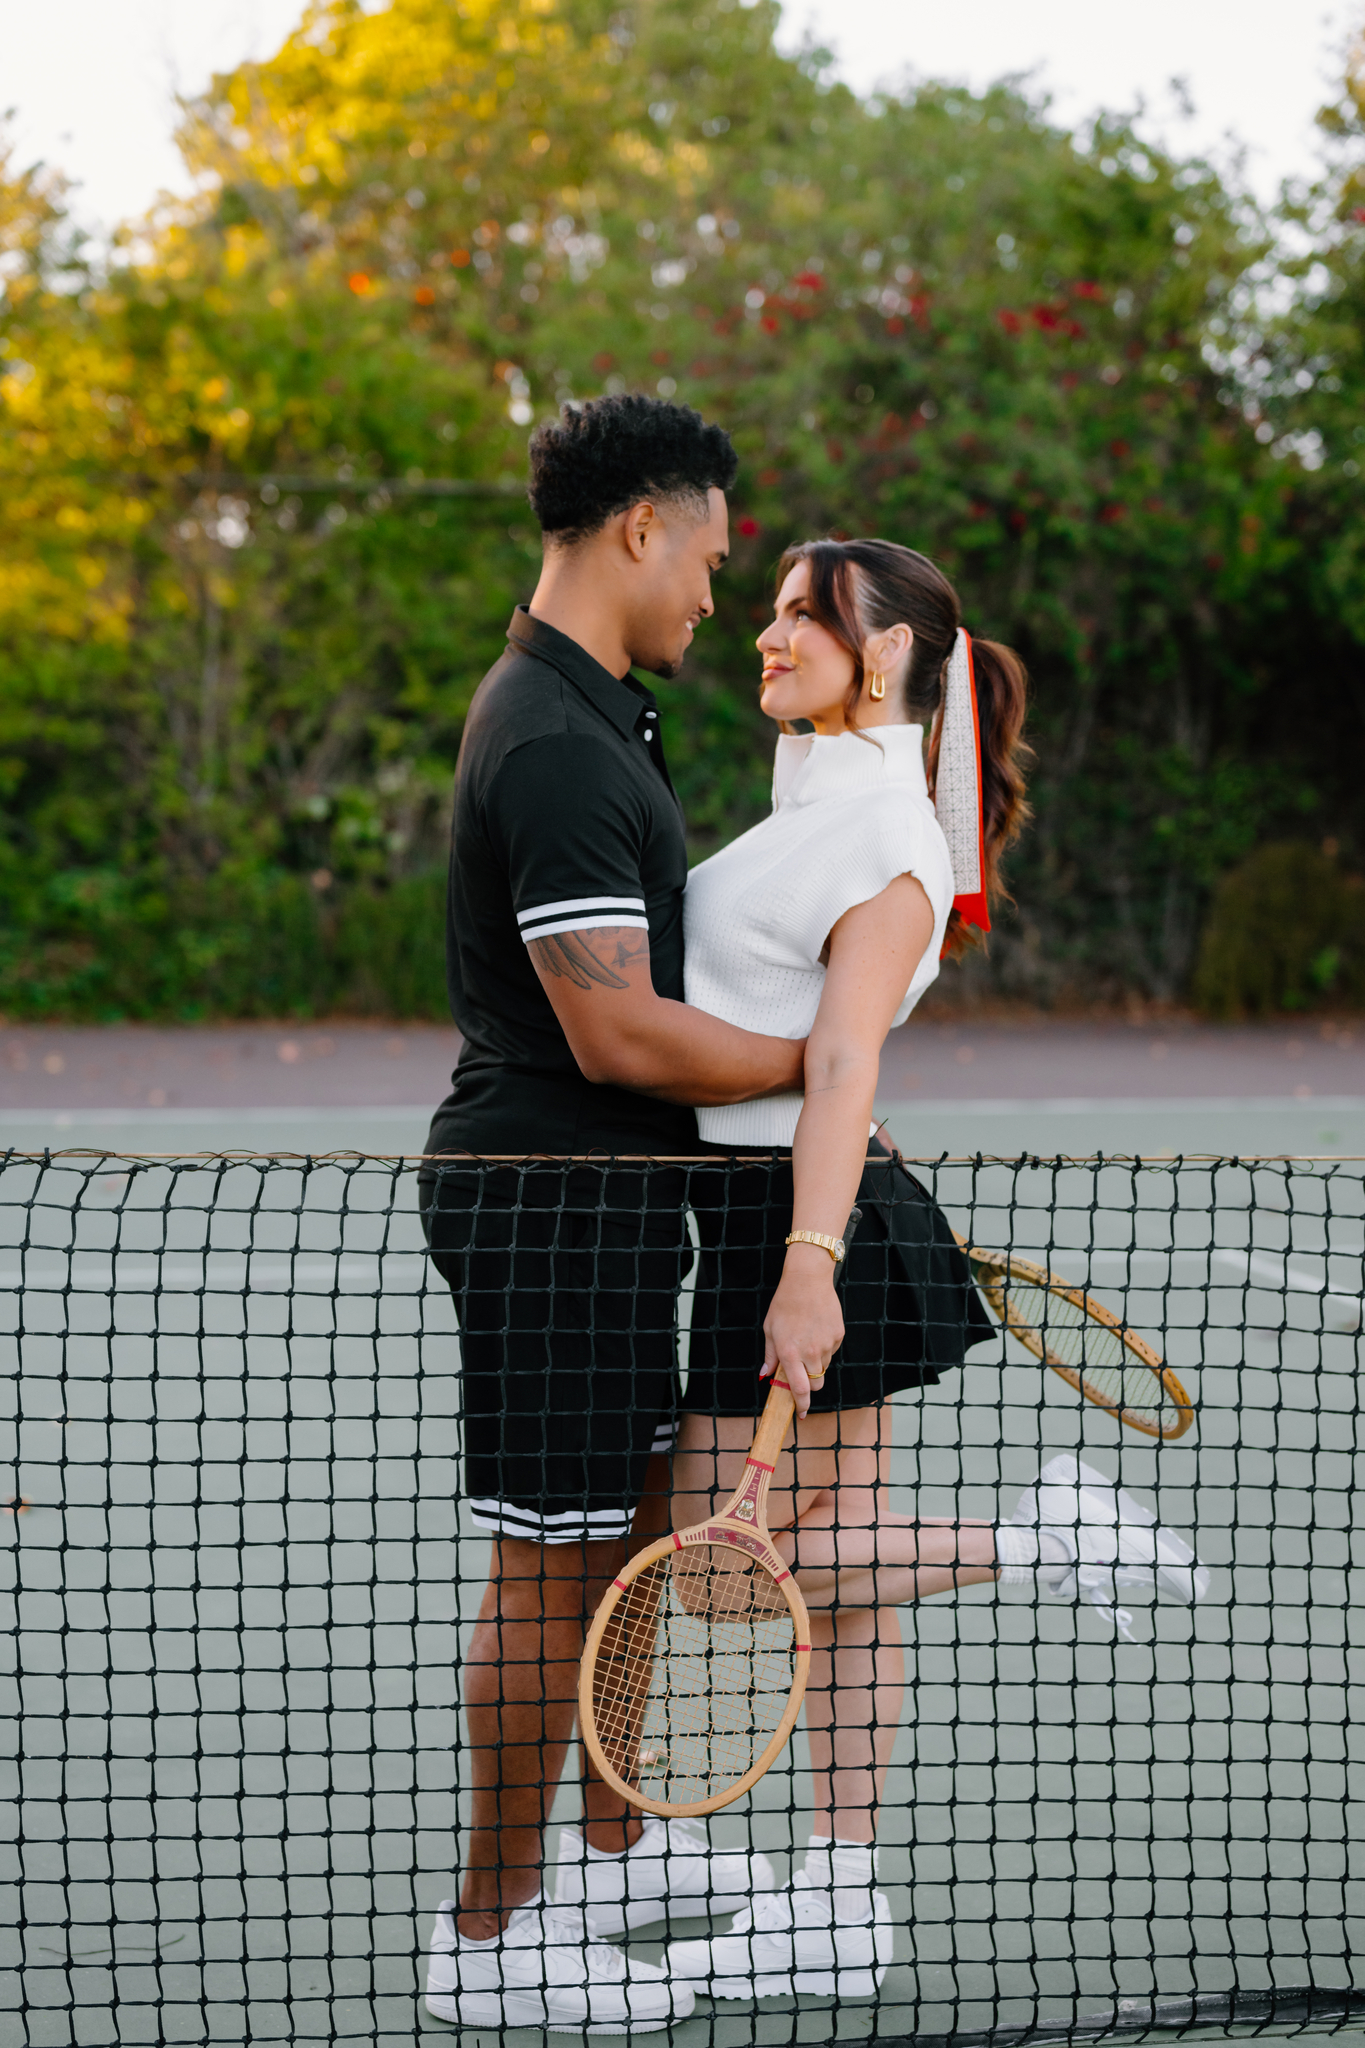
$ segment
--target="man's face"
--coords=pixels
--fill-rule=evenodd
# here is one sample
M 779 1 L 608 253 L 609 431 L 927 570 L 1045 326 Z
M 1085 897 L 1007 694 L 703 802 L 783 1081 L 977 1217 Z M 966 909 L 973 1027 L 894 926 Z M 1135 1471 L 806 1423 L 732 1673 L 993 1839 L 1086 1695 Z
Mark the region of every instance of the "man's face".
M 628 645 L 633 663 L 666 680 L 678 674 L 698 623 L 714 611 L 710 580 L 728 557 L 728 511 L 724 493 L 714 486 L 709 490 L 706 514 L 700 521 L 686 502 L 662 501 L 657 505 L 638 564 L 638 581 L 634 586 Z

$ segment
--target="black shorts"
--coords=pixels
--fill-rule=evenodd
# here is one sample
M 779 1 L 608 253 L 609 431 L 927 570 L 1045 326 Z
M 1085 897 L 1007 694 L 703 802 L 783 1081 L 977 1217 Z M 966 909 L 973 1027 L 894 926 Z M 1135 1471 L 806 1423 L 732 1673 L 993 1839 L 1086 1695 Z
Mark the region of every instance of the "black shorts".
M 862 1213 L 838 1279 L 847 1336 L 810 1404 L 812 1413 L 868 1406 L 903 1388 L 936 1383 L 944 1370 L 962 1365 L 966 1350 L 998 1333 L 977 1295 L 966 1260 L 940 1207 L 895 1155 L 865 1169 L 856 1199 Z M 689 1193 L 703 1246 L 692 1310 L 689 1375 L 682 1406 L 697 1413 L 753 1415 L 763 1406 L 768 1384 L 757 1377 L 764 1360 L 763 1321 L 781 1276 L 793 1213 L 793 1183 L 790 1153 L 750 1166 L 692 1170 Z
M 460 1326 L 466 1497 L 475 1523 L 493 1533 L 550 1543 L 622 1537 L 628 1533 L 651 1451 L 672 1449 L 678 1404 L 677 1303 L 692 1257 L 686 1225 L 684 1175 L 677 1169 L 530 1166 L 441 1168 L 421 1175 L 422 1218 L 435 1264 L 453 1291 Z

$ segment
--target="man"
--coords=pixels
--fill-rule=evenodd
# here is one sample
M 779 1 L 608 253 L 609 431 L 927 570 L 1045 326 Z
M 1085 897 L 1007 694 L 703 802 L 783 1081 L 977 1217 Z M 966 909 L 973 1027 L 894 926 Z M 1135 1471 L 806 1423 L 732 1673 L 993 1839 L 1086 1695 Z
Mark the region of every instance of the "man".
M 451 1094 L 435 1115 L 430 1154 L 674 1156 L 696 1151 L 694 1105 L 736 1102 L 801 1087 L 803 1046 L 744 1032 L 683 1005 L 682 909 L 686 859 L 683 819 L 664 762 L 656 700 L 629 672 L 677 675 L 729 549 L 725 493 L 738 466 L 727 436 L 687 408 L 621 395 L 571 410 L 532 438 L 530 498 L 544 532 L 544 567 L 530 606 L 514 614 L 507 650 L 474 695 L 457 768 L 449 893 L 448 958 L 452 1010 L 465 1039 Z M 462 1341 L 467 1495 L 474 1520 L 494 1536 L 490 1576 L 463 1677 L 474 1816 L 460 1902 L 441 1906 L 432 1951 L 428 2008 L 464 2024 L 657 2029 L 691 2010 L 692 1991 L 592 1937 L 684 1913 L 719 1911 L 774 1883 L 765 1857 L 715 1854 L 694 1829 L 640 1818 L 590 1777 L 579 1860 L 561 1866 L 555 1903 L 542 1895 L 543 1831 L 571 1738 L 584 1626 L 622 1560 L 636 1510 L 647 1491 L 662 1501 L 667 1471 L 646 1479 L 649 1457 L 671 1447 L 676 1380 L 676 1302 L 687 1259 L 681 1174 L 631 1167 L 461 1169 L 455 1163 L 425 1177 L 424 1210 L 434 1256 L 456 1295 Z

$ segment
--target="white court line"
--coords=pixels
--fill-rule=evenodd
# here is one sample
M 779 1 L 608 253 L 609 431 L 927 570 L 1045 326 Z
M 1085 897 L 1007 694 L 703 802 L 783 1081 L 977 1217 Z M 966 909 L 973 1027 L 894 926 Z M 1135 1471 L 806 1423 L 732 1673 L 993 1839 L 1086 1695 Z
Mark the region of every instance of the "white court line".
M 31 1253 L 26 1269 L 0 1267 L 0 1286 L 50 1293 L 70 1288 L 78 1293 L 151 1292 L 158 1288 L 173 1292 L 269 1290 L 313 1285 L 331 1291 L 371 1293 L 421 1290 L 430 1271 L 425 1255 L 409 1252 L 346 1256 L 331 1259 L 310 1254 L 220 1252 L 203 1258 L 182 1254 L 158 1255 L 132 1251 L 118 1254 L 116 1275 L 108 1254 L 84 1253 L 75 1254 L 69 1271 L 64 1257 Z
M 1326 1281 L 1291 1267 L 1286 1259 L 1262 1253 L 1219 1249 L 1212 1252 L 1212 1259 L 1237 1270 L 1239 1277 L 1252 1287 L 1261 1281 L 1268 1290 L 1309 1294 L 1323 1301 L 1324 1320 L 1330 1320 L 1335 1328 L 1350 1331 L 1361 1328 L 1365 1301 L 1329 1289 Z
M 1333 1289 L 1326 1276 L 1318 1277 L 1291 1266 L 1284 1257 L 1244 1249 L 1222 1248 L 1133 1246 L 1127 1247 L 1060 1248 L 1028 1254 L 1043 1264 L 1052 1263 L 1060 1270 L 1070 1257 L 1076 1264 L 1119 1263 L 1128 1271 L 1140 1261 L 1158 1261 L 1170 1270 L 1170 1282 L 1154 1282 L 1146 1288 L 1136 1279 L 1131 1285 L 1133 1293 L 1180 1292 L 1216 1286 L 1215 1275 L 1179 1281 L 1174 1270 L 1176 1260 L 1196 1260 L 1202 1272 L 1215 1261 L 1230 1268 L 1244 1285 L 1272 1293 L 1297 1292 L 1322 1301 L 1324 1322 L 1334 1330 L 1349 1333 L 1361 1328 L 1365 1317 L 1365 1299 Z M 1338 1250 L 1330 1257 L 1355 1260 L 1360 1253 Z M 1112 1292 L 1122 1290 L 1122 1282 L 1099 1283 Z M 1237 1284 L 1230 1276 L 1226 1286 Z
M 1062 1115 L 1187 1113 L 1197 1108 L 1216 1112 L 1365 1112 L 1365 1095 L 1290 1095 L 1259 1096 L 934 1098 L 908 1097 L 892 1099 L 884 1113 L 915 1111 L 929 1115 L 962 1115 L 974 1112 L 1004 1115 L 1047 1114 Z M 407 1120 L 429 1123 L 436 1105 L 355 1106 L 343 1104 L 292 1108 L 175 1107 L 171 1108 L 130 1107 L 66 1111 L 40 1110 L 0 1110 L 0 1142 L 6 1129 L 66 1129 L 87 1125 L 98 1128 L 126 1125 L 170 1128 L 229 1119 L 235 1124 Z
M 0 1111 L 0 1142 L 8 1128 L 30 1129 L 48 1127 L 64 1130 L 87 1125 L 99 1128 L 123 1126 L 177 1127 L 227 1119 L 234 1124 L 272 1124 L 310 1122 L 413 1120 L 429 1126 L 436 1105 L 428 1103 L 422 1105 L 366 1106 L 337 1105 L 294 1108 L 234 1108 L 230 1106 L 191 1108 L 141 1108 L 62 1111 L 44 1110 Z
M 1109 1112 L 1125 1114 L 1169 1114 L 1205 1110 L 1217 1112 L 1274 1112 L 1287 1111 L 1348 1113 L 1365 1112 L 1365 1095 L 1266 1096 L 1110 1097 L 1004 1098 L 896 1098 L 886 1113 L 914 1110 L 933 1116 L 977 1112 L 1006 1115 L 1036 1112 L 1063 1115 L 1089 1115 Z

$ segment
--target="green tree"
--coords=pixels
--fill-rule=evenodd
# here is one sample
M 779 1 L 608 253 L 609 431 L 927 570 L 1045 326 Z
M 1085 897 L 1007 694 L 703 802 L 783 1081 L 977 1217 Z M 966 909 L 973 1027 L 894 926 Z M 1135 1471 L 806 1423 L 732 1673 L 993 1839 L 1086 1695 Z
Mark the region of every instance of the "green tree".
M 1365 329 L 1365 33 L 1353 45 L 1339 97 L 1320 113 L 1327 160 L 1323 177 L 1287 208 L 1296 250 L 1285 271 L 1295 290 L 1288 312 L 1261 332 L 1242 337 L 1251 412 L 1278 470 L 1285 526 L 1294 537 L 1296 573 L 1285 600 L 1277 663 L 1283 685 L 1276 704 L 1276 732 L 1313 760 L 1323 800 L 1312 820 L 1357 871 L 1365 864 L 1365 819 L 1359 797 L 1359 764 L 1365 757 Z
M 465 708 L 539 555 L 519 489 L 527 429 L 566 400 L 620 384 L 678 395 L 731 426 L 742 454 L 734 562 L 689 676 L 665 691 L 670 751 L 701 848 L 742 830 L 765 806 L 770 741 L 756 707 L 752 644 L 774 555 L 796 534 L 876 530 L 931 552 L 960 583 L 972 628 L 1014 641 L 1035 672 L 1036 826 L 1014 868 L 1019 911 L 972 974 L 1031 995 L 1182 989 L 1212 882 L 1266 834 L 1331 826 L 1335 764 L 1273 717 L 1292 657 L 1304 540 L 1285 458 L 1259 441 L 1234 364 L 1248 279 L 1267 254 L 1266 228 L 1206 166 L 1166 159 L 1114 124 L 1078 143 L 1018 92 L 941 90 L 863 101 L 829 79 L 826 57 L 775 52 L 776 6 L 669 0 L 395 0 L 381 12 L 320 0 L 276 57 L 220 78 L 186 116 L 181 142 L 211 190 L 129 238 L 121 262 L 77 284 L 54 196 L 10 180 L 25 253 L 3 331 L 14 572 L 0 587 L 0 746 L 7 786 L 3 1006 L 144 1014 L 356 1004 L 440 1007 L 439 880 L 445 799 Z

